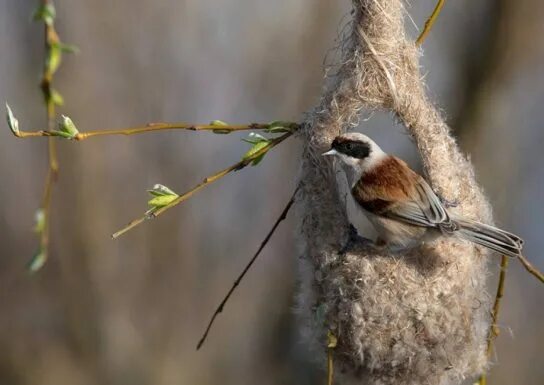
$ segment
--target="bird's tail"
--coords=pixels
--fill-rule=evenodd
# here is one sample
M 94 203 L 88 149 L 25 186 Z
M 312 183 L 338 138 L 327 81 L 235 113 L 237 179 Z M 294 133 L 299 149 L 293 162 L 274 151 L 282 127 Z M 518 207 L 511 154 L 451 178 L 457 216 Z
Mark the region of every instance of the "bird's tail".
M 492 226 L 469 220 L 463 219 L 456 219 L 455 222 L 460 226 L 456 233 L 462 238 L 470 241 L 474 243 L 488 248 L 499 253 L 512 257 L 516 257 L 520 255 L 523 244 L 523 240 L 516 235 L 497 228 Z

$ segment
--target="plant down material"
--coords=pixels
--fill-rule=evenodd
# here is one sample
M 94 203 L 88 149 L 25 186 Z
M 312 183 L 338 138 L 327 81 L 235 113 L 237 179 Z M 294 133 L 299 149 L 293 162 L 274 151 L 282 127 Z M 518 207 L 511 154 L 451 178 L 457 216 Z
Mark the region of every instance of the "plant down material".
M 335 172 L 329 160 L 321 157 L 335 136 L 357 125 L 360 111 L 378 109 L 391 111 L 406 128 L 418 147 L 429 182 L 443 198 L 461 203 L 453 211 L 485 223 L 492 223 L 490 208 L 475 180 L 472 165 L 460 151 L 441 115 L 427 97 L 418 64 L 420 53 L 415 43 L 406 37 L 404 26 L 405 11 L 401 0 L 353 0 L 354 13 L 351 32 L 343 43 L 343 60 L 329 89 L 324 95 L 319 106 L 312 111 L 299 134 L 305 143 L 302 159 L 298 211 L 302 244 L 301 285 L 298 301 L 303 337 L 316 351 L 319 362 L 326 362 L 327 334 L 330 330 L 337 339 L 334 362 L 339 384 L 457 384 L 464 378 L 477 376 L 487 367 L 486 338 L 489 325 L 489 297 L 485 290 L 487 252 L 468 243 L 444 239 L 400 255 L 378 252 L 367 242 L 354 236 L 349 224 L 343 197 L 338 188 Z

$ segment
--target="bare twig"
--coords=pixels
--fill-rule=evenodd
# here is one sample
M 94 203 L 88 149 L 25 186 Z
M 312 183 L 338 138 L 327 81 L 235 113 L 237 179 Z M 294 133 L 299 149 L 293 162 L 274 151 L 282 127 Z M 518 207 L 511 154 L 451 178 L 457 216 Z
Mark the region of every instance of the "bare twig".
M 327 385 L 333 385 L 334 374 L 334 370 L 333 353 L 337 345 L 337 339 L 335 335 L 328 329 L 327 336 Z
M 493 340 L 499 335 L 500 331 L 497 324 L 500 307 L 502 299 L 504 295 L 504 291 L 507 268 L 509 263 L 509 258 L 505 255 L 501 256 L 499 279 L 494 303 L 491 315 L 492 316 L 491 323 L 489 330 L 487 344 L 487 356 L 490 357 L 492 353 Z M 486 372 L 480 376 L 477 385 L 487 385 L 487 377 Z
M 518 255 L 518 258 L 526 270 L 531 274 L 537 278 L 540 282 L 544 283 L 544 275 L 527 260 L 522 254 Z
M 166 206 L 160 208 L 152 213 L 143 215 L 143 216 L 132 221 L 123 228 L 112 235 L 112 238 L 115 239 L 119 237 L 136 226 L 149 219 L 157 217 L 166 211 L 188 199 L 197 192 L 208 185 L 220 179 L 230 173 L 244 168 L 266 153 L 271 149 L 282 142 L 293 134 L 293 132 L 288 132 L 272 140 L 264 147 L 258 151 L 236 163 L 212 175 L 205 178 L 202 182 L 178 197 Z
M 246 274 L 267 244 L 281 222 L 285 219 L 295 200 L 296 195 L 300 187 L 297 187 L 280 215 L 264 239 L 256 252 L 237 278 L 232 286 L 213 314 L 202 336 L 197 345 L 197 350 L 199 350 L 205 341 L 216 318 L 223 310 L 226 303 L 234 291 Z
M 327 385 L 333 385 L 334 372 L 333 357 L 333 350 L 332 348 L 328 348 L 327 353 Z
M 416 41 L 416 45 L 419 46 L 423 43 L 433 26 L 445 3 L 445 0 L 438 0 L 438 1 L 432 13 L 426 21 L 424 27 L 423 31 L 420 34 Z

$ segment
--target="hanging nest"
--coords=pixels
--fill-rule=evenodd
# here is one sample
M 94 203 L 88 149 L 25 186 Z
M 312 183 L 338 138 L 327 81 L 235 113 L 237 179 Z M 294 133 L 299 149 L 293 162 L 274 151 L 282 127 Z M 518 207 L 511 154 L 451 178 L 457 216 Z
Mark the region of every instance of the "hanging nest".
M 414 42 L 407 39 L 404 27 L 405 11 L 401 0 L 354 0 L 351 32 L 343 43 L 342 63 L 320 105 L 309 114 L 299 135 L 304 142 L 300 178 L 301 188 L 297 197 L 301 239 L 300 286 L 298 305 L 304 341 L 316 352 L 315 357 L 324 362 L 329 329 L 337 338 L 339 343 L 334 352 L 334 363 L 339 383 L 376 384 L 453 384 L 482 373 L 487 366 L 486 340 L 489 323 L 490 298 L 485 290 L 487 251 L 466 242 L 445 238 L 402 254 L 375 251 L 364 239 L 355 236 L 348 220 L 346 210 L 331 162 L 320 155 L 329 148 L 334 137 L 358 125 L 360 110 L 378 109 L 390 111 L 405 126 L 418 148 L 427 178 L 437 193 L 449 201 L 460 202 L 451 211 L 485 223 L 492 223 L 490 207 L 475 179 L 472 165 L 461 152 L 440 113 L 427 97 L 418 64 L 420 53 Z

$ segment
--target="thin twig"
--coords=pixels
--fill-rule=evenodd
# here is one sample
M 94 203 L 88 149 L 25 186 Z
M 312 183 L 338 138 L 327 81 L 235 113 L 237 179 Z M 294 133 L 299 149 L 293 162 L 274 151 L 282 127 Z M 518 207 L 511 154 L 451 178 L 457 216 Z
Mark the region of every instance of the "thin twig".
M 504 295 L 504 291 L 507 269 L 509 262 L 509 257 L 503 255 L 501 258 L 499 279 L 495 298 L 494 303 L 492 310 L 491 316 L 491 323 L 488 334 L 487 345 L 487 349 L 486 353 L 489 359 L 491 356 L 493 349 L 493 342 L 495 338 L 499 335 L 500 331 L 497 323 L 500 309 L 501 302 Z M 487 385 L 487 374 L 485 373 L 480 376 L 477 385 Z
M 540 282 L 544 283 L 544 275 L 527 260 L 523 255 L 519 254 L 518 258 L 522 264 L 528 272 L 536 277 Z
M 333 357 L 333 348 L 328 348 L 327 353 L 327 385 L 333 385 L 334 372 Z
M 200 183 L 177 198 L 167 205 L 157 210 L 152 213 L 143 215 L 143 216 L 132 221 L 123 228 L 112 235 L 112 238 L 115 239 L 119 237 L 136 226 L 149 219 L 157 217 L 166 211 L 188 199 L 197 192 L 208 185 L 220 179 L 230 173 L 244 168 L 260 157 L 274 147 L 282 142 L 293 134 L 293 132 L 288 132 L 270 141 L 267 146 L 263 147 L 262 149 L 234 164 L 212 175 L 207 177 Z
M 445 0 L 438 0 L 438 1 L 432 13 L 426 21 L 423 30 L 417 39 L 415 45 L 419 46 L 423 43 L 433 26 L 445 3 Z
M 334 350 L 337 345 L 337 337 L 328 329 L 327 336 L 327 385 L 333 385 L 334 373 L 334 367 L 333 356 Z
M 234 282 L 226 295 L 213 314 L 208 324 L 206 329 L 197 345 L 197 350 L 199 350 L 205 341 L 216 318 L 223 310 L 226 303 L 251 267 L 267 244 L 279 225 L 286 217 L 295 200 L 295 197 L 300 187 L 297 187 L 280 215 L 264 239 L 256 252 L 240 274 Z
M 40 233 L 40 242 L 39 253 L 41 256 L 40 266 L 48 259 L 49 249 L 51 203 L 53 184 L 57 181 L 59 167 L 57 153 L 56 143 L 55 139 L 50 137 L 48 140 L 48 169 L 44 184 L 44 190 L 40 209 L 43 215 L 43 227 Z M 53 45 L 58 43 L 59 39 L 53 24 L 44 23 L 44 34 L 45 54 L 43 66 L 42 80 L 40 85 L 43 95 L 46 107 L 46 118 L 48 131 L 53 130 L 55 122 L 55 102 L 52 96 L 53 90 L 52 85 L 54 72 L 48 62 Z M 42 0 L 43 6 L 52 5 L 51 0 Z
M 117 135 L 130 135 L 167 130 L 179 130 L 202 131 L 212 131 L 224 133 L 228 133 L 237 131 L 266 129 L 269 125 L 265 124 L 254 123 L 243 125 L 228 125 L 220 126 L 211 124 L 203 125 L 197 125 L 186 123 L 151 123 L 146 126 L 123 129 L 106 130 L 85 132 L 77 134 L 74 138 L 76 140 L 84 140 L 94 136 Z
M 97 136 L 132 135 L 159 131 L 172 130 L 207 131 L 212 131 L 216 133 L 222 133 L 226 134 L 231 132 L 253 130 L 262 130 L 269 129 L 270 124 L 254 123 L 242 125 L 226 125 L 222 126 L 211 124 L 198 124 L 198 125 L 187 123 L 169 123 L 162 122 L 158 123 L 151 123 L 145 126 L 116 129 L 99 130 L 84 132 L 80 132 L 73 137 L 72 140 L 81 141 Z M 20 131 L 13 134 L 19 138 L 38 137 L 44 137 L 59 136 L 55 132 L 39 130 L 41 131 Z

